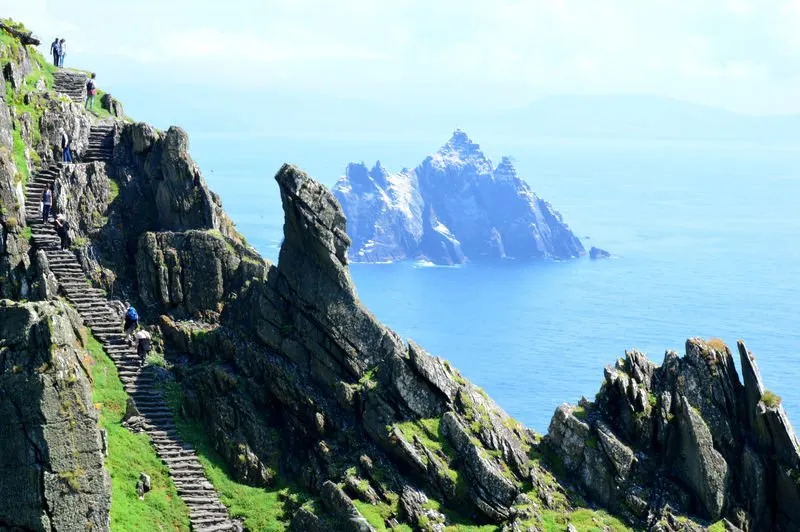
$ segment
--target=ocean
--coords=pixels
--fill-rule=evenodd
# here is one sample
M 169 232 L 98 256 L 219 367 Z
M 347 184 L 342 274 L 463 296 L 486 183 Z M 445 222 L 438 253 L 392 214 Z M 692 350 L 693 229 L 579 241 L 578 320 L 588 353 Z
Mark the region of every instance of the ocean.
M 529 263 L 512 262 L 472 263 L 459 267 L 428 267 L 422 264 L 352 265 L 352 273 L 360 297 L 379 319 L 405 337 L 414 339 L 431 353 L 447 359 L 492 396 L 513 417 L 540 432 L 545 432 L 557 405 L 594 397 L 603 380 L 603 368 L 636 347 L 660 364 L 667 348 L 682 352 L 687 337 L 719 337 L 735 348 L 736 339 L 743 339 L 756 356 L 766 387 L 781 396 L 794 425 L 800 423 L 800 192 L 800 146 L 771 146 L 737 143 L 689 143 L 659 141 L 474 138 L 495 164 L 503 154 L 513 155 L 518 172 L 540 196 L 551 202 L 588 248 L 594 245 L 611 251 L 612 260 Z M 295 163 L 326 185 L 332 185 L 350 161 L 373 163 L 378 159 L 392 171 L 415 166 L 449 138 L 449 131 L 438 139 L 324 139 L 192 134 L 191 152 L 242 234 L 266 257 L 275 262 L 282 237 L 283 216 L 274 175 L 283 162 Z

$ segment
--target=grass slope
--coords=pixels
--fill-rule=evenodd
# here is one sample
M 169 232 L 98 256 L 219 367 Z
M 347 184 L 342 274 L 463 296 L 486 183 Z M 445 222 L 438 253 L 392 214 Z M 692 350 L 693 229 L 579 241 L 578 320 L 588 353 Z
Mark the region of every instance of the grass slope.
M 223 459 L 215 450 L 211 442 L 200 424 L 184 418 L 179 413 L 182 396 L 178 385 L 167 386 L 167 399 L 175 414 L 175 421 L 181 438 L 193 445 L 207 477 L 219 494 L 220 500 L 229 510 L 230 515 L 243 521 L 245 527 L 249 530 L 264 532 L 280 532 L 286 530 L 293 509 L 298 507 L 304 502 L 305 496 L 296 490 L 280 484 L 268 489 L 249 486 L 238 482 L 233 479 Z
M 90 335 L 86 346 L 93 360 L 93 401 L 100 410 L 100 425 L 108 431 L 109 454 L 105 464 L 111 475 L 112 489 L 111 525 L 113 531 L 189 531 L 188 509 L 178 495 L 175 487 L 168 475 L 167 467 L 159 460 L 146 435 L 132 433 L 121 425 L 128 397 L 118 376 L 116 368 L 97 340 Z M 151 476 L 152 490 L 146 494 L 143 501 L 139 500 L 135 487 L 141 471 Z

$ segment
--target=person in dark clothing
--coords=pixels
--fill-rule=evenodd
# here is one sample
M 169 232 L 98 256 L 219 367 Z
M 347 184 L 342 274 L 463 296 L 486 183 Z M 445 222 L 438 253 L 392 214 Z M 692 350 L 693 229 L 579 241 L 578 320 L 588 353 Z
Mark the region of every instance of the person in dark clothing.
M 69 249 L 71 243 L 69 236 L 69 225 L 66 219 L 63 214 L 58 214 L 55 220 L 54 225 L 56 231 L 61 240 L 61 250 L 65 250 Z
M 42 213 L 43 223 L 47 223 L 50 215 L 52 206 L 53 198 L 53 194 L 52 185 L 48 183 L 42 195 L 41 201 L 42 205 Z
M 72 163 L 72 157 L 70 147 L 70 139 L 66 132 L 65 132 L 62 127 L 61 132 L 62 162 Z
M 60 52 L 60 42 L 57 36 L 51 45 L 50 51 L 53 58 L 53 63 L 55 67 L 59 65 L 60 56 L 59 58 Z

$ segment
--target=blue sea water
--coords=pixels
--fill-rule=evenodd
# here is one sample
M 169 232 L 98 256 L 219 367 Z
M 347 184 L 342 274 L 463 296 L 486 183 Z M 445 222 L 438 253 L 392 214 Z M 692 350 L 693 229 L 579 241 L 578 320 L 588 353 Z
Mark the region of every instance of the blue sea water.
M 533 139 L 497 139 L 476 139 L 495 162 L 501 154 L 513 154 L 519 172 L 541 196 L 552 202 L 587 246 L 596 245 L 612 252 L 612 260 L 529 263 L 507 261 L 450 268 L 422 267 L 418 264 L 352 265 L 359 296 L 380 320 L 436 355 L 449 359 L 470 379 L 488 391 L 508 413 L 534 429 L 545 432 L 556 405 L 594 396 L 603 380 L 603 367 L 636 346 L 660 363 L 666 348 L 682 353 L 685 339 L 692 336 L 719 337 L 732 346 L 741 337 L 755 354 L 767 387 L 781 396 L 795 425 L 800 419 L 800 147 L 739 144 Z M 334 183 L 348 161 L 382 161 L 391 170 L 415 166 L 445 140 L 306 139 L 246 138 L 193 135 L 192 153 L 239 229 L 267 257 L 275 261 L 282 236 L 282 210 L 273 176 L 283 162 L 295 162 L 328 186 Z

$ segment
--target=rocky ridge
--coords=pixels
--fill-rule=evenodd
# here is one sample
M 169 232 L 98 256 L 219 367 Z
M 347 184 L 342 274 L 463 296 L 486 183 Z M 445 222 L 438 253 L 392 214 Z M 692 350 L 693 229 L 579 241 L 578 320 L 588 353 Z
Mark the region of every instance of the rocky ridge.
M 114 120 L 114 144 L 108 160 L 54 169 L 58 210 L 74 221 L 74 253 L 84 273 L 113 298 L 134 300 L 168 352 L 182 393 L 182 414 L 200 423 L 236 479 L 255 486 L 272 486 L 289 478 L 306 503 L 287 507 L 286 520 L 294 530 L 369 530 L 406 525 L 421 530 L 441 530 L 459 523 L 490 523 L 507 530 L 583 528 L 579 518 L 589 513 L 593 527 L 623 527 L 621 522 L 588 506 L 597 503 L 638 529 L 698 530 L 718 519 L 745 530 L 797 530 L 797 462 L 790 450 L 795 437 L 783 412 L 758 383 L 756 365 L 748 363 L 741 386 L 727 348 L 714 342 L 690 341 L 686 356 L 669 355 L 660 369 L 637 353 L 607 371 L 606 382 L 595 403 L 559 408 L 545 438 L 520 425 L 448 363 L 380 324 L 359 301 L 348 269 L 350 243 L 344 211 L 333 194 L 296 167 L 285 165 L 276 176 L 284 210 L 284 241 L 277 266 L 265 261 L 241 239 L 189 156 L 187 135 L 176 127 L 164 132 L 146 125 Z M 1 287 L 10 298 L 52 299 L 60 292 L 48 264 L 24 236 L 25 206 L 15 161 L 0 148 L 0 185 L 4 239 Z M 46 132 L 62 123 L 74 129 L 79 156 L 89 150 L 92 124 L 78 105 L 36 89 L 34 98 L 45 106 L 36 118 L 25 119 L 16 101 L 0 105 L 0 117 L 15 115 L 0 131 L 0 139 L 21 137 L 27 149 L 26 165 L 47 168 L 53 162 L 54 139 Z M 108 490 L 89 498 L 101 509 Z M 22 134 L 28 120 L 32 128 L 29 140 Z M 24 422 L 38 425 L 33 413 Z
M 495 167 L 463 131 L 457 130 L 441 149 L 424 160 L 416 169 L 391 174 L 379 162 L 370 170 L 363 164 L 351 163 L 333 189 L 348 221 L 348 233 L 353 241 L 350 253 L 351 260 L 361 262 L 389 262 L 407 259 L 424 259 L 439 264 L 458 264 L 470 259 L 570 259 L 584 254 L 584 247 L 551 205 L 537 196 L 526 182 L 518 177 L 512 161 L 507 156 Z

